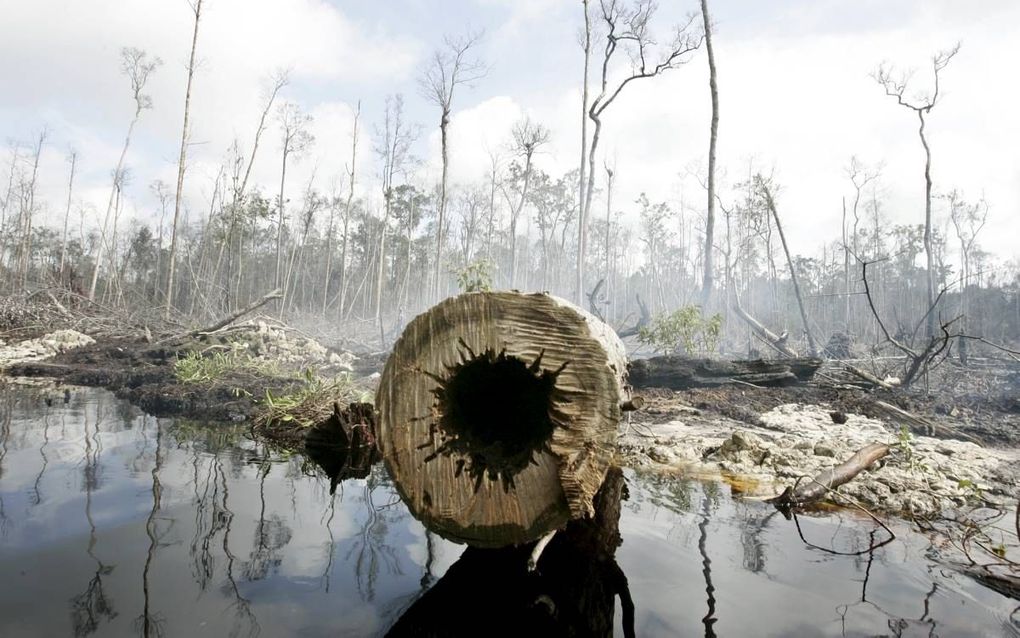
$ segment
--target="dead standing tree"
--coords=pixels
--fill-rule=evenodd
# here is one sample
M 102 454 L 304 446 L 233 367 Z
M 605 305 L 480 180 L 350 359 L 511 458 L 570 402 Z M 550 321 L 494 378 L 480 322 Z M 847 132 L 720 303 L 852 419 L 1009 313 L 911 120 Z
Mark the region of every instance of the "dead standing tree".
M 168 320 L 173 301 L 174 282 L 178 229 L 187 156 L 187 149 L 190 133 L 189 123 L 192 86 L 195 68 L 195 59 L 201 14 L 203 0 L 196 0 L 194 4 L 190 4 L 194 17 L 194 24 L 192 42 L 189 60 L 187 68 L 187 82 L 185 96 L 183 121 L 174 211 L 172 223 L 165 305 L 164 316 Z
M 510 239 L 511 264 L 509 282 L 511 289 L 516 286 L 517 267 L 518 263 L 516 246 L 517 236 L 517 224 L 528 197 L 528 192 L 533 169 L 533 156 L 538 149 L 549 141 L 549 131 L 539 123 L 535 123 L 526 117 L 514 125 L 512 132 L 513 153 L 524 157 L 525 161 L 522 179 L 522 185 L 519 195 L 515 201 L 505 189 L 504 194 L 510 206 L 510 225 L 509 229 Z
M 432 282 L 432 296 L 437 297 L 440 292 L 441 261 L 448 182 L 449 150 L 448 134 L 454 94 L 458 86 L 471 84 L 484 76 L 487 69 L 480 61 L 471 58 L 472 49 L 476 48 L 483 34 L 476 32 L 465 36 L 444 38 L 444 45 L 434 53 L 420 80 L 420 86 L 423 96 L 438 107 L 441 115 L 440 122 L 442 169 L 437 210 L 437 240 Z
M 867 266 L 873 262 L 863 261 L 862 266 L 862 277 L 864 292 L 872 314 L 881 332 L 887 341 L 906 356 L 907 362 L 905 372 L 901 382 L 904 387 L 910 386 L 919 376 L 923 376 L 935 360 L 948 346 L 953 336 L 949 332 L 949 328 L 955 319 L 941 324 L 941 334 L 927 337 L 923 349 L 915 348 L 894 337 L 889 331 L 876 308 L 871 292 L 867 276 Z M 927 321 L 930 316 L 935 314 L 935 309 L 946 289 L 942 289 L 938 294 L 925 315 L 918 323 L 915 335 L 921 323 Z
M 812 333 L 795 267 L 778 214 L 773 193 L 774 188 L 769 180 L 759 174 L 755 176 L 755 189 L 772 216 L 779 234 L 787 261 L 796 298 L 811 356 L 816 357 L 818 353 L 817 345 Z
M 966 203 L 959 192 L 955 190 L 945 196 L 950 205 L 950 217 L 960 244 L 961 272 L 960 304 L 961 332 L 967 332 L 969 320 L 970 304 L 969 284 L 973 271 L 973 258 L 976 247 L 976 239 L 987 220 L 989 208 L 987 202 L 982 200 L 975 204 Z M 968 338 L 960 338 L 958 342 L 958 351 L 961 363 L 968 365 Z
M 282 136 L 281 165 L 281 177 L 278 204 L 278 211 L 276 247 L 275 287 L 284 288 L 282 277 L 283 233 L 285 221 L 285 184 L 288 159 L 293 155 L 297 155 L 308 149 L 314 141 L 314 137 L 306 129 L 311 123 L 312 119 L 310 115 L 304 114 L 296 104 L 289 102 L 281 104 L 278 113 Z
M 98 245 L 88 296 L 89 300 L 94 300 L 100 265 L 102 261 L 106 240 L 106 235 L 110 217 L 123 178 L 125 157 L 128 150 L 134 129 L 143 111 L 152 108 L 151 96 L 143 93 L 146 84 L 153 71 L 163 63 L 159 58 L 148 58 L 146 52 L 136 48 L 124 48 L 121 52 L 122 61 L 121 66 L 122 73 L 129 77 L 135 108 L 134 115 L 129 125 L 123 148 L 113 174 L 113 183 Z
M 638 0 L 630 7 L 620 0 L 600 0 L 600 17 L 606 29 L 601 68 L 600 91 L 589 107 L 588 116 L 595 125 L 588 153 L 588 166 L 593 168 L 603 123 L 602 116 L 627 85 L 636 80 L 658 76 L 669 69 L 675 68 L 689 61 L 691 53 L 699 48 L 704 35 L 690 32 L 695 16 L 690 14 L 684 24 L 676 25 L 672 42 L 664 49 L 658 46 L 651 32 L 651 20 L 657 7 L 653 0 Z M 584 298 L 584 266 L 586 255 L 588 214 L 594 194 L 594 170 L 588 176 L 583 202 L 579 212 L 577 261 L 575 288 L 575 302 L 581 304 Z M 631 67 L 629 72 L 621 81 L 611 80 L 611 68 L 614 57 L 621 49 L 630 55 Z
M 719 103 L 715 60 L 712 37 L 711 21 L 708 10 L 707 0 L 701 0 L 701 10 L 709 70 L 709 80 L 712 108 L 708 164 L 707 189 L 707 207 L 704 248 L 704 273 L 701 303 L 704 312 L 707 313 L 712 294 L 714 273 L 713 268 L 713 249 L 716 199 L 715 192 L 715 179 L 716 151 L 719 116 Z
M 953 48 L 939 52 L 931 58 L 935 85 L 930 93 L 921 93 L 912 99 L 905 96 L 912 74 L 905 73 L 894 79 L 892 70 L 883 63 L 872 76 L 885 90 L 886 94 L 896 98 L 898 104 L 914 111 L 919 119 L 919 136 L 925 152 L 925 212 L 924 245 L 926 256 L 927 280 L 927 299 L 929 307 L 933 308 L 936 303 L 935 262 L 932 233 L 932 197 L 931 152 L 925 133 L 926 117 L 939 100 L 939 74 L 959 51 L 961 45 L 957 43 Z M 929 340 L 935 338 L 936 326 L 935 313 L 930 309 L 927 316 L 926 327 L 926 335 Z
M 383 215 L 380 231 L 375 288 L 375 298 L 374 315 L 379 332 L 381 348 L 386 349 L 386 342 L 383 321 L 383 286 L 386 268 L 386 233 L 391 216 L 394 193 L 394 182 L 399 172 L 403 173 L 414 160 L 409 151 L 419 135 L 417 127 L 405 125 L 403 111 L 403 97 L 399 94 L 394 98 L 387 98 L 385 106 L 384 129 L 376 134 L 380 137 L 376 151 L 382 162 L 382 186 L 384 202 Z

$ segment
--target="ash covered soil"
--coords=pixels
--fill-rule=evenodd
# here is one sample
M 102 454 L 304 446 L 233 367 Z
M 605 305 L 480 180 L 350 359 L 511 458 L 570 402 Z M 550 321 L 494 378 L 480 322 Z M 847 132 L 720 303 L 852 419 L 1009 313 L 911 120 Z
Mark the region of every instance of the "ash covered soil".
M 873 391 L 816 384 L 778 388 L 762 388 L 738 385 L 680 391 L 650 390 L 640 392 L 646 406 L 621 427 L 620 448 L 624 464 L 660 471 L 723 477 L 752 498 L 778 495 L 784 487 L 809 478 L 850 458 L 859 449 L 873 442 L 892 444 L 891 454 L 842 487 L 829 499 L 842 506 L 855 502 L 872 509 L 918 517 L 929 517 L 979 498 L 988 501 L 1015 504 L 1020 490 L 1020 408 L 1016 401 L 1016 377 L 1011 373 L 982 375 L 966 370 L 967 380 L 952 378 L 966 371 L 947 369 L 937 381 L 954 391 L 925 394 L 919 391 Z M 883 402 L 910 412 L 918 421 L 907 421 L 881 407 Z

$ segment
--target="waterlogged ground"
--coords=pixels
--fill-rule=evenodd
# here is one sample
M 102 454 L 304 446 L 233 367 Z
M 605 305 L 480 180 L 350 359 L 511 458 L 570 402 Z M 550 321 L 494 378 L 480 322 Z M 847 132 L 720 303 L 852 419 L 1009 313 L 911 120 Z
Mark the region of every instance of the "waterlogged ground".
M 197 425 L 145 416 L 101 389 L 73 389 L 66 395 L 20 386 L 0 386 L 0 636 L 127 635 L 197 636 L 382 635 L 457 559 L 463 548 L 427 535 L 402 505 L 380 465 L 367 479 L 347 481 L 331 497 L 328 483 L 300 456 L 275 454 L 246 438 L 244 428 Z M 901 524 L 890 524 L 898 539 L 871 553 L 848 555 L 883 539 L 885 533 L 866 518 L 845 512 L 786 520 L 763 503 L 734 499 L 727 484 L 628 472 L 629 498 L 624 504 L 617 561 L 629 581 L 637 635 L 804 636 L 938 635 L 1020 636 L 1018 603 L 983 587 L 938 563 L 927 539 Z M 624 634 L 618 606 L 615 633 Z

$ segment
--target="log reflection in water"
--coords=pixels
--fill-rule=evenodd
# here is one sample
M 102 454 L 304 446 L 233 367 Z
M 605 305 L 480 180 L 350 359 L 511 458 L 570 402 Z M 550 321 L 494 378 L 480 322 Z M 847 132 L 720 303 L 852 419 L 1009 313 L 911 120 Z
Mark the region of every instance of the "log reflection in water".
M 619 532 L 620 502 L 627 496 L 622 470 L 612 468 L 595 499 L 596 513 L 592 519 L 573 521 L 553 539 L 541 556 L 537 571 L 529 573 L 526 568 L 531 546 L 496 549 L 468 548 L 435 585 L 414 602 L 388 632 L 387 636 L 452 636 L 505 635 L 607 636 L 613 635 L 616 596 L 620 596 L 625 636 L 634 636 L 634 606 L 625 576 L 615 560 L 616 549 L 622 542 Z

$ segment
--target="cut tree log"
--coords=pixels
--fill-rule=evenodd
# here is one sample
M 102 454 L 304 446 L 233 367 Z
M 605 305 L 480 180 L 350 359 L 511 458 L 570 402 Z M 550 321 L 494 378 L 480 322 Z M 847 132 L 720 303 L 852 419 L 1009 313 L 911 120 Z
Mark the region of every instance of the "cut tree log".
M 708 359 L 694 359 L 673 355 L 667 355 L 632 361 L 628 365 L 630 385 L 635 388 L 659 387 L 677 390 L 701 387 L 714 387 L 734 383 L 748 383 L 761 386 L 788 386 L 809 381 L 822 364 L 820 359 L 808 358 L 768 361 L 763 360 L 745 361 L 724 361 Z
M 480 292 L 449 298 L 413 320 L 395 345 L 383 372 L 377 395 L 379 445 L 389 472 L 409 510 L 434 532 L 450 540 L 489 548 L 533 541 L 574 519 L 592 515 L 592 500 L 602 483 L 614 452 L 621 406 L 630 399 L 625 387 L 626 361 L 623 346 L 611 328 L 580 308 L 551 295 L 508 292 Z
M 780 510 L 803 506 L 822 499 L 831 491 L 852 480 L 859 474 L 887 455 L 891 449 L 890 445 L 876 442 L 862 448 L 846 461 L 832 468 L 823 471 L 812 479 L 794 487 L 788 487 L 778 496 L 768 500 Z
M 531 546 L 490 549 L 468 547 L 431 588 L 418 597 L 386 633 L 387 638 L 411 637 L 542 636 L 614 636 L 614 627 L 621 627 L 623 637 L 634 636 L 634 604 L 626 577 L 616 560 L 615 554 L 621 543 L 619 520 L 626 488 L 622 471 L 615 467 L 610 469 L 596 499 L 594 518 L 572 521 L 550 541 L 534 573 L 524 569 Z

